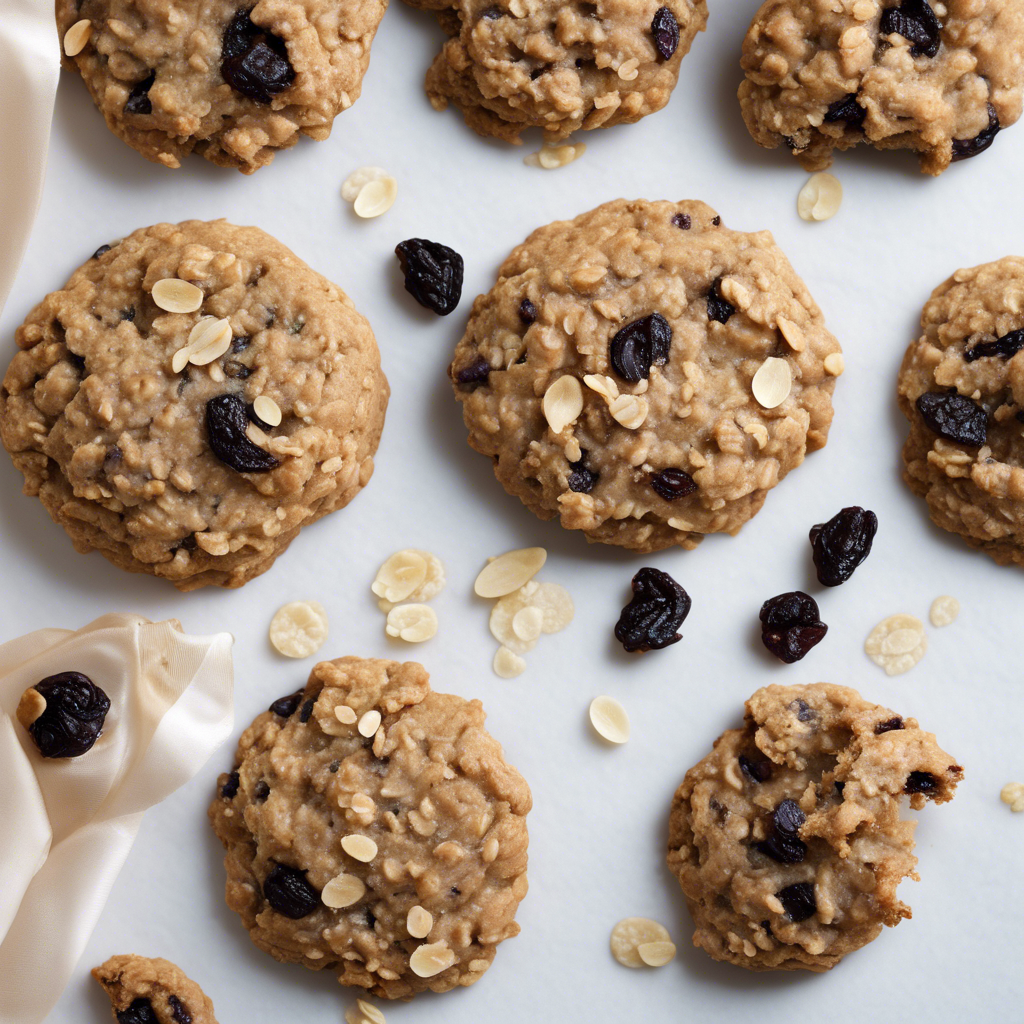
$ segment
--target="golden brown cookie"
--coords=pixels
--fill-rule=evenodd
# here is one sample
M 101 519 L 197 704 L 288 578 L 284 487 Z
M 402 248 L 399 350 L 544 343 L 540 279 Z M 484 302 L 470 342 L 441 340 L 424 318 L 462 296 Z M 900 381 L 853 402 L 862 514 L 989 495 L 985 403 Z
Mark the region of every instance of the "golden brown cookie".
M 178 966 L 162 958 L 147 958 L 131 954 L 113 956 L 91 972 L 111 999 L 114 1017 L 118 1024 L 217 1024 L 213 1004 L 196 983 L 187 977 Z

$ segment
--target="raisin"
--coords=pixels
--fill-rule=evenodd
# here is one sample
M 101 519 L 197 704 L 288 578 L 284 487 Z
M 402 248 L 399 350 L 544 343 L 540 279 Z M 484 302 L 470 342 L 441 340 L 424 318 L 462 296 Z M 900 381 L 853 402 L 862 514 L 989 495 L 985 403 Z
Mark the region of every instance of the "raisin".
M 801 882 L 786 887 L 775 894 L 782 904 L 786 914 L 792 922 L 799 922 L 805 920 L 815 914 L 817 909 L 813 883 Z
M 121 321 L 134 322 L 136 315 L 136 310 L 134 306 L 123 309 L 120 313 Z
M 908 794 L 917 794 L 934 795 L 938 789 L 939 781 L 937 777 L 930 772 L 922 771 L 911 771 L 904 787 L 904 792 Z
M 490 363 L 482 357 L 455 373 L 456 383 L 464 389 L 472 390 L 475 386 L 486 383 L 492 370 Z
M 139 997 L 131 1002 L 127 1008 L 116 1012 L 115 1016 L 119 1024 L 158 1024 L 158 1020 L 150 1000 L 143 997 Z
M 453 896 L 459 896 L 462 894 L 461 889 L 456 886 L 452 886 L 449 893 Z
M 651 26 L 655 47 L 662 59 L 669 60 L 676 52 L 680 39 L 680 34 L 677 20 L 670 8 L 662 6 L 658 9 L 654 16 Z
M 239 472 L 266 472 L 279 466 L 279 459 L 250 441 L 246 434 L 248 419 L 246 404 L 240 395 L 233 393 L 225 393 L 210 399 L 206 405 L 205 419 L 210 448 L 218 459 Z
M 251 15 L 254 7 L 238 10 L 225 29 L 222 43 L 221 62 L 221 75 L 231 88 L 257 103 L 270 104 L 274 96 L 291 86 L 295 78 L 295 72 L 288 58 L 286 45 L 283 40 L 252 22 Z
M 232 771 L 221 788 L 221 797 L 225 799 L 231 799 L 238 794 L 240 783 L 240 779 L 238 771 Z
M 171 994 L 168 998 L 168 1004 L 171 1010 L 171 1015 L 176 1024 L 192 1024 L 192 1016 L 186 1007 L 176 995 Z
M 340 760 L 333 760 L 328 767 L 329 772 L 333 774 L 337 773 L 340 767 Z
M 992 144 L 1001 127 L 997 114 L 993 106 L 989 103 L 988 108 L 989 125 L 974 138 L 964 140 L 954 139 L 952 145 L 952 163 L 973 157 L 987 150 Z
M 90 750 L 102 733 L 105 717 L 110 708 L 110 701 L 105 692 L 82 673 L 72 671 L 53 675 L 42 680 L 34 688 L 45 700 L 45 709 L 31 724 L 28 730 L 43 758 L 67 758 L 81 756 Z
M 722 278 L 718 277 L 712 284 L 707 296 L 707 311 L 708 319 L 725 324 L 737 310 L 734 306 L 722 297 L 720 289 Z
M 134 85 L 130 92 L 123 109 L 123 113 L 128 114 L 147 115 L 152 113 L 152 103 L 149 97 L 149 91 L 155 81 L 156 75 L 155 70 L 146 78 Z
M 644 567 L 632 578 L 633 597 L 623 610 L 615 628 L 615 636 L 627 652 L 644 652 L 669 646 L 683 639 L 677 631 L 691 610 L 691 599 L 683 588 L 668 574 L 655 568 Z
M 760 611 L 759 617 L 762 624 L 762 642 L 771 653 L 785 663 L 790 664 L 800 660 L 825 637 L 828 628 L 820 619 L 817 603 L 807 594 L 797 591 L 782 594 L 765 601 Z
M 97 259 L 106 253 L 110 251 L 112 247 L 108 244 L 104 244 L 99 247 L 92 255 L 91 259 Z
M 867 116 L 867 110 L 856 101 L 856 93 L 852 93 L 830 104 L 824 117 L 825 123 L 845 122 L 848 128 L 861 128 Z
M 610 360 L 615 373 L 633 384 L 649 377 L 651 366 L 664 364 L 669 356 L 673 333 L 670 324 L 660 313 L 655 312 L 628 324 L 616 333 L 610 343 Z
M 796 802 L 791 799 L 784 799 L 773 812 L 771 830 L 767 839 L 757 844 L 757 849 L 767 856 L 781 863 L 789 864 L 803 862 L 807 852 L 807 845 L 798 837 L 799 830 L 806 820 L 805 814 Z
M 887 720 L 876 724 L 874 729 L 875 735 L 880 735 L 890 731 L 900 730 L 904 729 L 904 721 L 899 715 Z
M 581 450 L 581 457 L 577 462 L 569 464 L 572 471 L 567 480 L 567 485 L 571 491 L 578 493 L 590 493 L 599 478 L 598 474 L 586 468 L 585 463 L 587 452 Z
M 234 379 L 245 380 L 251 375 L 252 371 L 247 365 L 235 360 L 230 360 L 225 363 L 223 368 L 226 375 Z
M 266 801 L 270 794 L 270 787 L 264 780 L 260 780 L 254 788 L 253 795 L 254 798 L 257 802 L 262 803 Z
M 399 243 L 395 251 L 405 278 L 405 289 L 423 306 L 442 316 L 450 314 L 458 305 L 461 298 L 464 272 L 463 258 L 451 248 L 425 239 L 413 238 Z
M 789 705 L 790 709 L 795 711 L 797 716 L 798 721 L 803 722 L 814 721 L 817 717 L 817 712 L 808 705 L 804 700 L 798 698 Z
M 299 713 L 299 721 L 304 724 L 308 722 L 312 714 L 316 701 L 311 698 L 304 702 Z
M 716 215 L 712 220 L 712 225 L 717 227 L 722 225 L 722 220 L 720 216 Z
M 181 539 L 178 545 L 178 548 L 191 552 L 196 550 L 197 546 L 197 542 L 195 538 L 195 534 L 194 532 L 187 535 Z
M 691 494 L 697 490 L 697 484 L 690 475 L 681 469 L 669 468 L 651 476 L 650 481 L 651 486 L 660 497 L 667 501 L 673 501 Z
M 1004 359 L 1010 359 L 1024 348 L 1024 329 L 1018 329 L 1000 337 L 994 341 L 979 343 L 964 352 L 964 360 L 969 363 L 985 357 L 1000 357 Z
M 857 568 L 870 554 L 878 523 L 877 516 L 872 512 L 856 506 L 844 508 L 826 523 L 814 525 L 809 534 L 818 581 L 825 586 L 832 587 L 840 585 L 848 580 Z
M 274 701 L 270 706 L 269 710 L 280 717 L 286 719 L 292 716 L 298 708 L 301 701 L 304 695 L 303 690 L 298 692 L 282 697 Z
M 276 863 L 263 884 L 263 895 L 274 910 L 292 919 L 300 919 L 309 915 L 319 908 L 321 902 L 319 893 L 307 880 L 305 871 Z
M 764 759 L 754 760 L 741 754 L 738 759 L 741 770 L 752 782 L 763 783 L 771 778 L 773 770 L 771 761 Z
M 880 32 L 885 35 L 894 34 L 900 35 L 911 42 L 911 55 L 935 57 L 939 50 L 941 39 L 941 29 L 938 19 L 927 0 L 904 0 L 897 6 L 888 8 L 883 12 L 880 24 Z
M 683 213 L 679 213 L 673 216 L 672 221 L 673 225 L 683 230 L 689 230 L 692 226 L 692 220 L 690 215 Z
M 518 311 L 519 318 L 525 324 L 530 325 L 537 321 L 538 313 L 537 308 L 529 298 L 523 298 L 520 304 Z
M 971 447 L 980 447 L 986 443 L 988 420 L 987 412 L 974 401 L 953 390 L 927 392 L 917 399 L 916 406 L 927 426 L 940 436 L 956 443 Z
M 104 456 L 103 465 L 105 471 L 110 472 L 117 471 L 123 460 L 123 450 L 117 445 L 112 445 L 107 450 Z

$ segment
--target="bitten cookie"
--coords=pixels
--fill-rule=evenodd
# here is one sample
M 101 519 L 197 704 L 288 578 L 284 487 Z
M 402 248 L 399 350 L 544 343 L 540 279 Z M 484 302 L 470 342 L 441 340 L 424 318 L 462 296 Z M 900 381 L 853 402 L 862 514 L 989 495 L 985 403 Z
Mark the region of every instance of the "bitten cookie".
M 831 420 L 834 377 L 843 371 L 840 349 L 808 291 L 768 232 L 749 234 L 728 229 L 706 204 L 617 200 L 567 222 L 556 222 L 534 232 L 502 265 L 496 287 L 476 301 L 450 370 L 473 448 L 492 458 L 497 479 L 543 520 L 558 517 L 563 527 L 583 531 L 589 539 L 648 553 L 674 545 L 692 549 L 708 532 L 736 533 L 761 507 L 768 492 L 811 451 L 825 446 Z
M 209 818 L 226 849 L 227 903 L 241 918 L 254 943 L 277 960 L 335 972 L 340 982 L 386 998 L 404 998 L 424 990 L 442 992 L 476 982 L 490 966 L 499 943 L 520 932 L 513 916 L 527 889 L 527 816 L 532 801 L 527 783 L 504 759 L 500 745 L 485 731 L 481 703 L 431 691 L 426 671 L 418 664 L 346 658 L 316 665 L 304 690 L 277 701 L 241 735 L 233 773 L 222 775 Z
M 176 5 L 163 0 L 56 0 L 57 27 L 63 41 L 62 66 L 80 73 L 111 130 L 149 160 L 174 168 L 192 151 L 217 164 L 250 173 L 270 162 L 276 151 L 294 146 L 301 133 L 319 141 L 328 138 L 335 116 L 357 100 L 370 57 L 370 47 L 388 0 L 224 0 Z
M 37 496 L 82 553 L 95 548 L 120 567 L 169 579 L 183 591 L 210 584 L 234 588 L 267 570 L 304 526 L 347 504 L 370 479 L 389 394 L 372 330 L 342 291 L 261 230 L 226 223 L 193 221 L 145 228 L 100 250 L 31 312 L 16 334 L 19 347 L 0 388 L 0 437 L 25 479 L 25 493 Z
M 217 1024 L 213 1004 L 196 983 L 188 978 L 177 965 L 161 958 L 147 958 L 134 955 L 116 955 L 91 972 L 110 998 L 115 1019 L 120 1024 Z
M 706 0 L 595 0 L 594 4 L 553 0 L 513 0 L 505 6 L 486 0 L 406 0 L 413 6 L 435 11 L 449 39 L 427 73 L 425 89 L 434 108 L 441 111 L 453 102 L 476 133 L 516 143 L 525 128 L 542 127 L 549 142 L 564 139 L 573 131 L 635 122 L 665 106 L 677 81 L 680 62 L 707 21 Z
M 767 0 L 757 12 L 744 43 L 742 63 L 747 77 L 738 90 L 743 117 L 755 141 L 769 149 L 785 143 L 808 171 L 829 167 L 834 149 L 846 150 L 864 141 L 880 149 L 909 149 L 918 152 L 922 171 L 937 176 L 952 162 L 976 155 L 990 147 L 997 133 L 1019 120 L 1024 94 L 1024 4 L 1019 0 L 946 0 L 940 5 L 921 0 Z
M 922 334 L 907 350 L 898 379 L 899 403 L 911 426 L 903 451 L 906 483 L 926 500 L 932 520 L 943 529 L 959 534 L 972 546 L 984 551 L 999 563 L 1024 566 L 1024 274 L 1024 258 L 1008 257 L 993 263 L 959 271 L 934 291 L 921 316 Z
M 727 731 L 715 742 L 713 751 L 689 771 L 675 795 L 671 811 L 668 864 L 679 880 L 696 927 L 692 941 L 714 958 L 754 970 L 789 969 L 826 970 L 912 913 L 895 895 L 903 877 L 916 878 L 913 834 L 916 822 L 900 818 L 901 798 L 906 794 L 913 809 L 950 800 L 964 771 L 915 721 L 863 700 L 855 690 L 827 684 L 788 687 L 773 685 L 759 690 L 747 701 L 745 728 Z

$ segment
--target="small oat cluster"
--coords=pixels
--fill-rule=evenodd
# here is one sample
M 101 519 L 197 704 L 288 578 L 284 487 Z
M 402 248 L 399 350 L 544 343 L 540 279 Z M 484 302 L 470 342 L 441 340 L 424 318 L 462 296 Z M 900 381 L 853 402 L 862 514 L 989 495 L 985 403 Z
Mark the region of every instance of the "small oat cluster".
M 344 200 L 353 204 L 353 209 L 357 216 L 366 219 L 378 217 L 389 210 L 396 200 L 398 188 L 397 181 L 382 168 L 374 166 L 366 166 L 353 171 L 342 185 L 342 196 Z
M 309 600 L 289 603 L 280 608 L 272 618 L 269 630 L 269 638 L 272 645 L 278 652 L 287 657 L 299 659 L 311 656 L 323 646 L 328 634 L 328 621 L 326 611 L 319 602 Z
M 546 549 L 535 547 L 514 550 L 489 560 L 474 582 L 476 596 L 495 601 L 489 620 L 490 632 L 501 644 L 493 660 L 493 670 L 501 678 L 513 678 L 525 671 L 526 663 L 522 656 L 534 648 L 542 634 L 554 634 L 566 628 L 574 618 L 574 605 L 568 592 L 558 584 L 536 582 L 534 578 L 546 562 Z
M 405 549 L 391 555 L 380 568 L 370 588 L 378 598 L 378 606 L 387 616 L 385 629 L 388 636 L 411 643 L 423 642 L 432 638 L 438 630 L 438 620 L 435 611 L 424 603 L 437 595 L 446 584 L 443 562 L 430 552 L 414 549 Z
M 634 917 L 619 921 L 612 930 L 610 944 L 612 955 L 622 965 L 629 968 L 660 967 L 670 962 L 676 956 L 676 946 L 672 943 L 669 932 L 659 923 L 650 919 L 639 917 Z
M 539 151 L 527 155 L 524 159 L 524 164 L 545 169 L 557 169 L 568 165 L 583 155 L 587 148 L 585 143 L 580 142 L 575 144 L 568 143 L 554 146 L 545 145 Z
M 917 665 L 927 652 L 927 638 L 924 625 L 915 615 L 897 614 L 887 618 L 874 627 L 865 642 L 865 651 L 870 659 L 891 676 L 905 673 Z M 952 596 L 944 595 L 935 599 L 930 609 L 930 621 L 934 627 L 939 628 L 952 624 L 956 619 L 960 610 L 959 602 Z

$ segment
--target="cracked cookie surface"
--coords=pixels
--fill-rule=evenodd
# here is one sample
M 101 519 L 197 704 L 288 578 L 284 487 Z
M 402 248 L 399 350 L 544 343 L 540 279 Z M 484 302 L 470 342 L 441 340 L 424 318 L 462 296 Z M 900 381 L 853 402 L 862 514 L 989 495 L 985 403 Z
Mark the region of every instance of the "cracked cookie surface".
M 473 448 L 493 459 L 498 481 L 538 516 L 584 532 L 588 539 L 647 553 L 676 545 L 691 549 L 709 532 L 735 533 L 759 511 L 769 490 L 828 439 L 835 375 L 843 369 L 839 346 L 812 297 L 768 232 L 746 233 L 730 230 L 706 204 L 617 200 L 567 222 L 557 222 L 537 230 L 504 261 L 496 287 L 476 300 L 450 370 Z M 752 378 L 768 358 L 779 360 L 793 383 L 788 395 L 775 408 L 765 408 L 753 397 Z M 545 394 L 557 380 L 560 391 L 582 394 L 579 414 L 564 426 L 545 417 Z
M 1018 121 L 1024 96 L 1024 3 L 1020 0 L 947 0 L 942 4 L 914 0 L 767 0 L 756 14 L 743 46 L 742 65 L 747 77 L 738 90 L 743 116 L 754 139 L 767 149 L 787 144 L 805 169 L 815 171 L 830 166 L 834 149 L 844 150 L 863 142 L 881 149 L 909 149 L 918 153 L 922 171 L 936 176 L 956 160 L 976 155 L 990 146 L 998 132 Z
M 149 160 L 174 168 L 192 151 L 217 164 L 250 173 L 270 162 L 277 151 L 294 145 L 302 134 L 319 141 L 328 138 L 335 117 L 359 97 L 374 35 L 386 8 L 386 0 L 213 0 L 202 3 L 176 4 L 166 0 L 56 0 L 57 27 L 62 39 L 70 27 L 85 18 L 91 22 L 91 33 L 83 50 L 72 57 L 61 51 L 64 68 L 78 71 L 111 130 Z
M 119 1021 L 146 1021 L 152 1024 L 217 1024 L 212 1002 L 195 982 L 188 978 L 178 966 L 162 958 L 149 958 L 130 954 L 113 956 L 100 966 L 93 969 L 92 974 L 110 998 L 115 1019 Z
M 916 811 L 929 800 L 940 803 L 950 800 L 964 770 L 913 720 L 862 699 L 854 689 L 827 684 L 767 687 L 758 690 L 746 703 L 745 728 L 724 732 L 708 756 L 688 771 L 676 794 L 671 809 L 668 864 L 679 880 L 695 924 L 694 943 L 714 958 L 754 970 L 791 969 L 826 970 L 912 913 L 895 893 L 903 877 L 916 878 L 913 834 L 916 823 L 899 816 L 904 795 Z
M 592 3 L 563 3 L 556 0 L 511 0 L 507 5 L 485 0 L 406 0 L 413 6 L 434 11 L 449 38 L 426 75 L 425 89 L 434 109 L 444 110 L 450 101 L 461 111 L 468 125 L 479 134 L 518 143 L 521 131 L 532 126 L 542 128 L 548 141 L 564 140 L 571 132 L 634 122 L 665 106 L 677 82 L 680 62 L 707 21 L 706 0 L 596 0 Z
M 389 394 L 373 332 L 345 294 L 260 230 L 213 221 L 146 227 L 98 252 L 31 312 L 16 334 L 20 351 L 10 362 L 0 390 L 0 437 L 25 479 L 25 493 L 37 496 L 80 551 L 98 550 L 119 567 L 167 578 L 184 591 L 208 584 L 235 587 L 267 570 L 304 526 L 347 504 L 370 479 Z M 173 360 L 202 316 L 225 319 L 231 330 L 230 348 L 211 363 L 174 369 Z M 153 285 L 164 279 L 182 279 L 201 289 L 202 306 L 193 313 L 169 313 L 154 303 Z M 279 426 L 249 424 L 246 411 L 261 394 L 273 400 L 283 416 Z
M 899 403 L 911 426 L 903 451 L 906 482 L 915 493 L 925 498 L 932 521 L 1003 564 L 1024 565 L 1024 274 L 1024 257 L 1007 257 L 996 262 L 958 271 L 934 291 L 921 316 L 922 334 L 906 351 L 898 381 Z
M 220 792 L 209 808 L 213 828 L 226 847 L 227 903 L 241 918 L 255 944 L 278 960 L 336 972 L 339 981 L 385 998 L 404 998 L 426 989 L 441 992 L 476 982 L 490 966 L 500 942 L 519 933 L 514 914 L 527 889 L 527 815 L 532 801 L 527 783 L 504 759 L 500 745 L 486 731 L 481 703 L 431 691 L 426 671 L 420 665 L 349 657 L 316 665 L 304 690 L 262 713 L 240 738 L 233 773 L 220 776 Z M 290 890 L 291 899 L 280 899 L 282 884 Z

